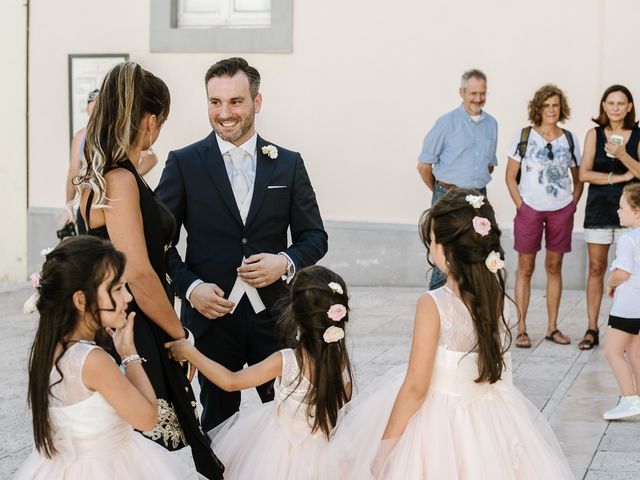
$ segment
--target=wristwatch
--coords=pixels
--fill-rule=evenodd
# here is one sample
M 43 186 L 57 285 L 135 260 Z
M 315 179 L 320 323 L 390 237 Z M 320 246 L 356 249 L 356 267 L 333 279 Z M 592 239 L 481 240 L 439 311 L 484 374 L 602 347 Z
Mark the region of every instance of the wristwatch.
M 287 261 L 287 265 L 285 273 L 283 274 L 281 278 L 283 281 L 290 282 L 295 273 L 295 266 L 291 259 L 290 259 L 288 255 L 287 255 L 280 251 L 279 255 L 283 255 L 286 259 Z

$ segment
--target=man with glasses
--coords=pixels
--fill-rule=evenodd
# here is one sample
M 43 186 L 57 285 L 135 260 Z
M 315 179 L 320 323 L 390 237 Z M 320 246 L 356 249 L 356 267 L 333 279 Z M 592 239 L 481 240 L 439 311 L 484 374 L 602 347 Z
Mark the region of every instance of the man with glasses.
M 454 110 L 440 117 L 424 139 L 422 150 L 418 159 L 417 169 L 423 181 L 432 192 L 432 205 L 450 189 L 456 187 L 477 189 L 481 194 L 486 195 L 486 186 L 491 179 L 491 174 L 497 162 L 496 154 L 497 134 L 497 121 L 482 109 L 486 101 L 487 81 L 486 76 L 481 70 L 473 69 L 462 74 L 459 92 L 463 103 Z M 432 272 L 429 288 L 435 289 L 445 284 L 445 275 L 435 267 Z
M 569 344 L 570 340 L 556 327 L 562 288 L 562 264 L 564 254 L 571 251 L 572 232 L 574 214 L 583 189 L 578 174 L 580 159 L 579 145 L 574 135 L 557 125 L 569 118 L 570 112 L 566 97 L 556 85 L 544 85 L 535 94 L 528 107 L 530 125 L 518 131 L 509 152 L 506 174 L 506 183 L 517 210 L 514 222 L 514 248 L 518 253 L 518 262 L 515 285 L 515 300 L 521 314 L 515 343 L 516 347 L 528 348 L 532 345 L 526 329 L 526 320 L 531 288 L 531 281 L 537 253 L 541 248 L 542 236 L 544 232 L 546 250 L 545 267 L 547 279 L 546 286 L 546 296 L 548 319 L 546 339 L 559 344 Z

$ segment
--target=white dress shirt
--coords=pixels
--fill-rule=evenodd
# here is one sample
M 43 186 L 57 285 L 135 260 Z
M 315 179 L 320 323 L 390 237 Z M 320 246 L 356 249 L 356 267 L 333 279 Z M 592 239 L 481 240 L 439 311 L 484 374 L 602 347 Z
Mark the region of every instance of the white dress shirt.
M 235 148 L 239 148 L 245 151 L 249 160 L 244 166 L 243 170 L 250 184 L 250 190 L 249 197 L 252 196 L 255 183 L 257 160 L 257 132 L 251 138 L 241 145 L 236 147 L 233 143 L 225 141 L 219 136 L 215 134 L 219 149 L 222 155 L 229 180 L 231 183 L 233 179 L 234 166 L 229 152 Z M 232 290 L 229 295 L 229 299 L 237 304 L 244 294 L 247 293 L 255 312 L 258 313 L 266 308 L 265 307 L 256 290 L 238 277 Z M 289 275 L 285 273 L 281 278 L 289 284 L 295 273 L 295 265 L 289 256 L 285 252 L 280 252 L 293 266 L 293 273 Z M 202 279 L 198 279 L 193 282 L 187 290 L 186 295 L 187 300 L 190 301 L 190 296 L 193 291 L 199 284 L 204 283 Z

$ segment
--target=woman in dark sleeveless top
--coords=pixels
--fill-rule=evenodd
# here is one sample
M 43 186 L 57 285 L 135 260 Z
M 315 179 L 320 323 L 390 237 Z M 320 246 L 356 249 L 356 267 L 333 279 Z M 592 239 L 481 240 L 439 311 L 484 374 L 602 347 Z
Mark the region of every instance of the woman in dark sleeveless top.
M 586 290 L 588 318 L 588 328 L 583 339 L 578 345 L 581 350 L 588 350 L 599 344 L 598 318 L 603 292 L 603 281 L 607 266 L 609 249 L 621 229 L 617 212 L 622 191 L 625 185 L 640 178 L 640 131 L 636 118 L 632 95 L 626 87 L 619 85 L 613 85 L 606 90 L 601 99 L 599 116 L 592 120 L 599 125 L 587 133 L 580 171 L 580 180 L 590 183 L 588 193 L 584 224 L 585 239 L 588 245 L 589 271 Z M 611 135 L 618 135 L 624 138 L 622 145 L 611 141 Z
M 128 309 L 136 312 L 135 340 L 138 353 L 147 360 L 143 365 L 156 393 L 158 404 L 158 420 L 154 430 L 143 434 L 170 450 L 191 446 L 195 465 L 199 473 L 210 479 L 221 479 L 224 468 L 209 447 L 210 441 L 202 432 L 197 416 L 195 399 L 185 371 L 179 364 L 169 359 L 164 348 L 164 342 L 189 336 L 181 324 L 172 305 L 173 294 L 166 275 L 165 252 L 172 242 L 176 222 L 169 210 L 160 202 L 139 175 L 129 158 L 140 158 L 141 151 L 149 148 L 157 138 L 169 111 L 169 92 L 164 82 L 131 61 L 115 66 L 105 78 L 94 114 L 88 126 L 85 150 L 87 169 L 79 174 L 82 210 L 89 234 L 109 239 L 127 256 L 125 276 L 134 299 Z

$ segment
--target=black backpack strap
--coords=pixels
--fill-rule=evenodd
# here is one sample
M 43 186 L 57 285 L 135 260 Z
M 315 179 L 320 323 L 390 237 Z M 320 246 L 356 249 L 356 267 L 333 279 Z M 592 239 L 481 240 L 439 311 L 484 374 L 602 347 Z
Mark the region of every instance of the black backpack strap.
M 521 161 L 523 160 L 526 154 L 528 142 L 532 126 L 529 126 L 522 129 L 521 132 L 520 140 L 516 148 L 516 152 L 519 156 Z
M 521 131 L 520 140 L 514 153 L 518 154 L 520 158 L 520 165 L 516 177 L 516 181 L 519 185 L 521 177 L 521 165 L 524 158 L 526 154 L 528 142 L 532 126 L 526 126 Z
M 577 162 L 576 157 L 574 152 L 575 148 L 575 144 L 574 141 L 573 136 L 568 130 L 564 129 L 562 129 L 563 132 L 566 138 L 568 143 L 571 156 L 572 160 L 577 167 Z

